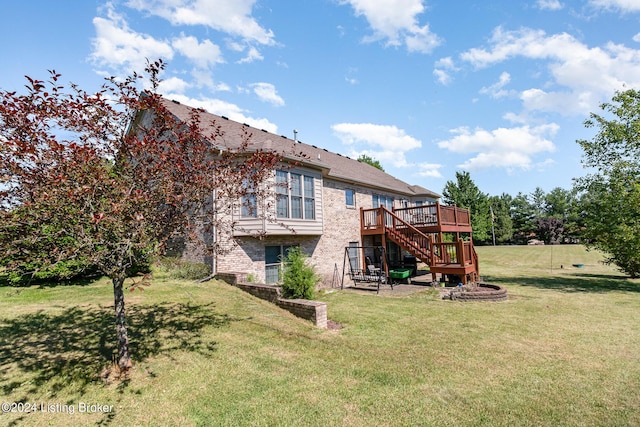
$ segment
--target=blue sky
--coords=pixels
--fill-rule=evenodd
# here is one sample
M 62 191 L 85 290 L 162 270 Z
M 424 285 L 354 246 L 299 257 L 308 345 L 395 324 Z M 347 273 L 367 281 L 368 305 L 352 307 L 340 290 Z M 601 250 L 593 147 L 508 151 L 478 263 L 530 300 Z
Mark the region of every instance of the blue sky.
M 557 186 L 570 189 L 573 178 L 583 175 L 577 139 L 593 137 L 594 131 L 583 127 L 583 121 L 618 90 L 640 87 L 640 0 L 503 0 L 499 1 L 391 0 L 91 0 L 58 2 L 33 0 L 2 2 L 3 24 L 0 28 L 0 89 L 21 90 L 25 75 L 46 79 L 48 69 L 55 69 L 68 81 L 96 90 L 106 75 L 123 75 L 143 68 L 145 59 L 162 57 L 168 63 L 161 91 L 168 97 L 291 138 L 296 128 L 299 140 L 353 157 L 364 153 L 380 160 L 388 173 L 440 193 L 456 171 L 467 170 L 481 190 L 492 195 L 529 193 L 539 186 L 548 191 Z

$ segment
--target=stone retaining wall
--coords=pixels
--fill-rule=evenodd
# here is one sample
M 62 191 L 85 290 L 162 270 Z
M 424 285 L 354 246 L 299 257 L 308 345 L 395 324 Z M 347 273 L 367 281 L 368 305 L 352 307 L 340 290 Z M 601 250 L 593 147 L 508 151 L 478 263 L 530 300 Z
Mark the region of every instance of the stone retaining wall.
M 246 273 L 238 272 L 226 272 L 216 274 L 215 278 L 224 281 L 245 291 L 259 298 L 273 303 L 277 306 L 290 312 L 296 316 L 311 321 L 318 327 L 323 329 L 327 329 L 327 303 L 300 299 L 285 299 L 281 297 L 280 288 L 276 286 L 261 284 L 246 283 Z

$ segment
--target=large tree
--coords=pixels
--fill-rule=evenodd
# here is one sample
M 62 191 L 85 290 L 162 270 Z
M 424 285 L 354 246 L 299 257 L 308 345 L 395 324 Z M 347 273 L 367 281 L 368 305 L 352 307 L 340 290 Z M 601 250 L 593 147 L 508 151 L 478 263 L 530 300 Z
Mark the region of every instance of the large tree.
M 513 223 L 510 215 L 510 211 L 513 198 L 508 194 L 504 193 L 500 196 L 493 196 L 489 197 L 490 211 L 491 215 L 492 237 L 495 236 L 495 243 L 502 244 L 511 241 L 513 236 Z
M 468 172 L 456 172 L 456 181 L 447 181 L 443 190 L 443 194 L 445 203 L 470 210 L 474 239 L 479 242 L 488 242 L 491 238 L 491 219 L 488 195 L 480 191 Z
M 30 266 L 53 266 L 64 261 L 81 259 L 88 265 L 94 265 L 113 282 L 118 363 L 125 372 L 132 366 L 125 319 L 124 292 L 125 280 L 133 266 L 160 252 L 168 239 L 177 235 L 201 236 L 204 226 L 224 226 L 216 223 L 218 216 L 207 215 L 216 200 L 239 200 L 250 190 L 254 192 L 280 159 L 273 153 L 247 151 L 249 134 L 238 149 L 226 150 L 217 131 L 206 133 L 202 129 L 218 128 L 200 123 L 199 112 L 194 110 L 189 122 L 179 122 L 165 107 L 161 96 L 156 93 L 163 64 L 157 61 L 148 65 L 145 78 L 136 74 L 124 80 L 109 78 L 97 93 L 89 93 L 72 84 L 68 87 L 60 83 L 60 75 L 52 71 L 47 81 L 29 79 L 25 94 L 0 90 L 0 244 L 4 267 L 9 269 Z M 150 88 L 144 91 L 138 88 L 145 80 Z M 139 120 L 146 113 L 146 120 Z
M 384 169 L 380 161 L 366 154 L 361 154 L 357 159 L 357 161 L 364 163 L 366 163 L 384 172 Z
M 640 91 L 634 89 L 616 93 L 611 102 L 602 104 L 601 109 L 605 114 L 592 113 L 585 123 L 586 128 L 597 128 L 599 132 L 590 140 L 577 140 L 583 150 L 583 165 L 594 172 L 576 181 L 577 188 L 583 192 L 582 205 L 584 211 L 585 235 L 590 246 L 602 250 L 607 256 L 607 262 L 614 264 L 631 277 L 639 277 L 640 271 Z

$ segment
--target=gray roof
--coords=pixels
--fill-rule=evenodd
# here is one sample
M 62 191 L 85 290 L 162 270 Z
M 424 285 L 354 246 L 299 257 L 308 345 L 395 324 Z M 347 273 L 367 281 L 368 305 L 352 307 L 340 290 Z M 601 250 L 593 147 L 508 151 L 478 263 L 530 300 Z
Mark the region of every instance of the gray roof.
M 366 163 L 311 145 L 300 142 L 262 130 L 199 109 L 201 123 L 206 134 L 211 132 L 218 126 L 223 137 L 216 140 L 216 145 L 220 145 L 230 149 L 238 148 L 245 134 L 250 134 L 248 149 L 253 150 L 261 149 L 267 151 L 274 151 L 288 158 L 293 158 L 309 166 L 323 170 L 324 176 L 332 179 L 396 193 L 410 197 L 421 197 L 440 198 L 440 195 L 421 186 L 408 184 Z M 167 99 L 163 99 L 165 106 L 178 118 L 183 121 L 187 121 L 194 108 Z

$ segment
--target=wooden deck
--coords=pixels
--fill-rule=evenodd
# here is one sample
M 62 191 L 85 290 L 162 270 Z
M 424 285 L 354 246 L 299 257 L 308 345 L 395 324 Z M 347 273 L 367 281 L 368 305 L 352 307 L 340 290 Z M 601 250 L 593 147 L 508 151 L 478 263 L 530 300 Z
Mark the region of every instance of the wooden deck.
M 468 210 L 452 206 L 443 206 L 437 204 L 408 208 L 395 209 L 391 211 L 381 206 L 377 208 L 360 210 L 361 236 L 378 235 L 383 236 L 383 241 L 389 239 L 428 265 L 434 277 L 436 273 L 459 276 L 465 285 L 468 279 L 474 281 L 479 280 L 479 267 L 478 258 L 471 237 L 472 230 L 470 214 Z M 443 233 L 457 233 L 458 240 L 453 242 L 443 242 Z M 469 233 L 469 241 L 459 238 L 461 233 Z

